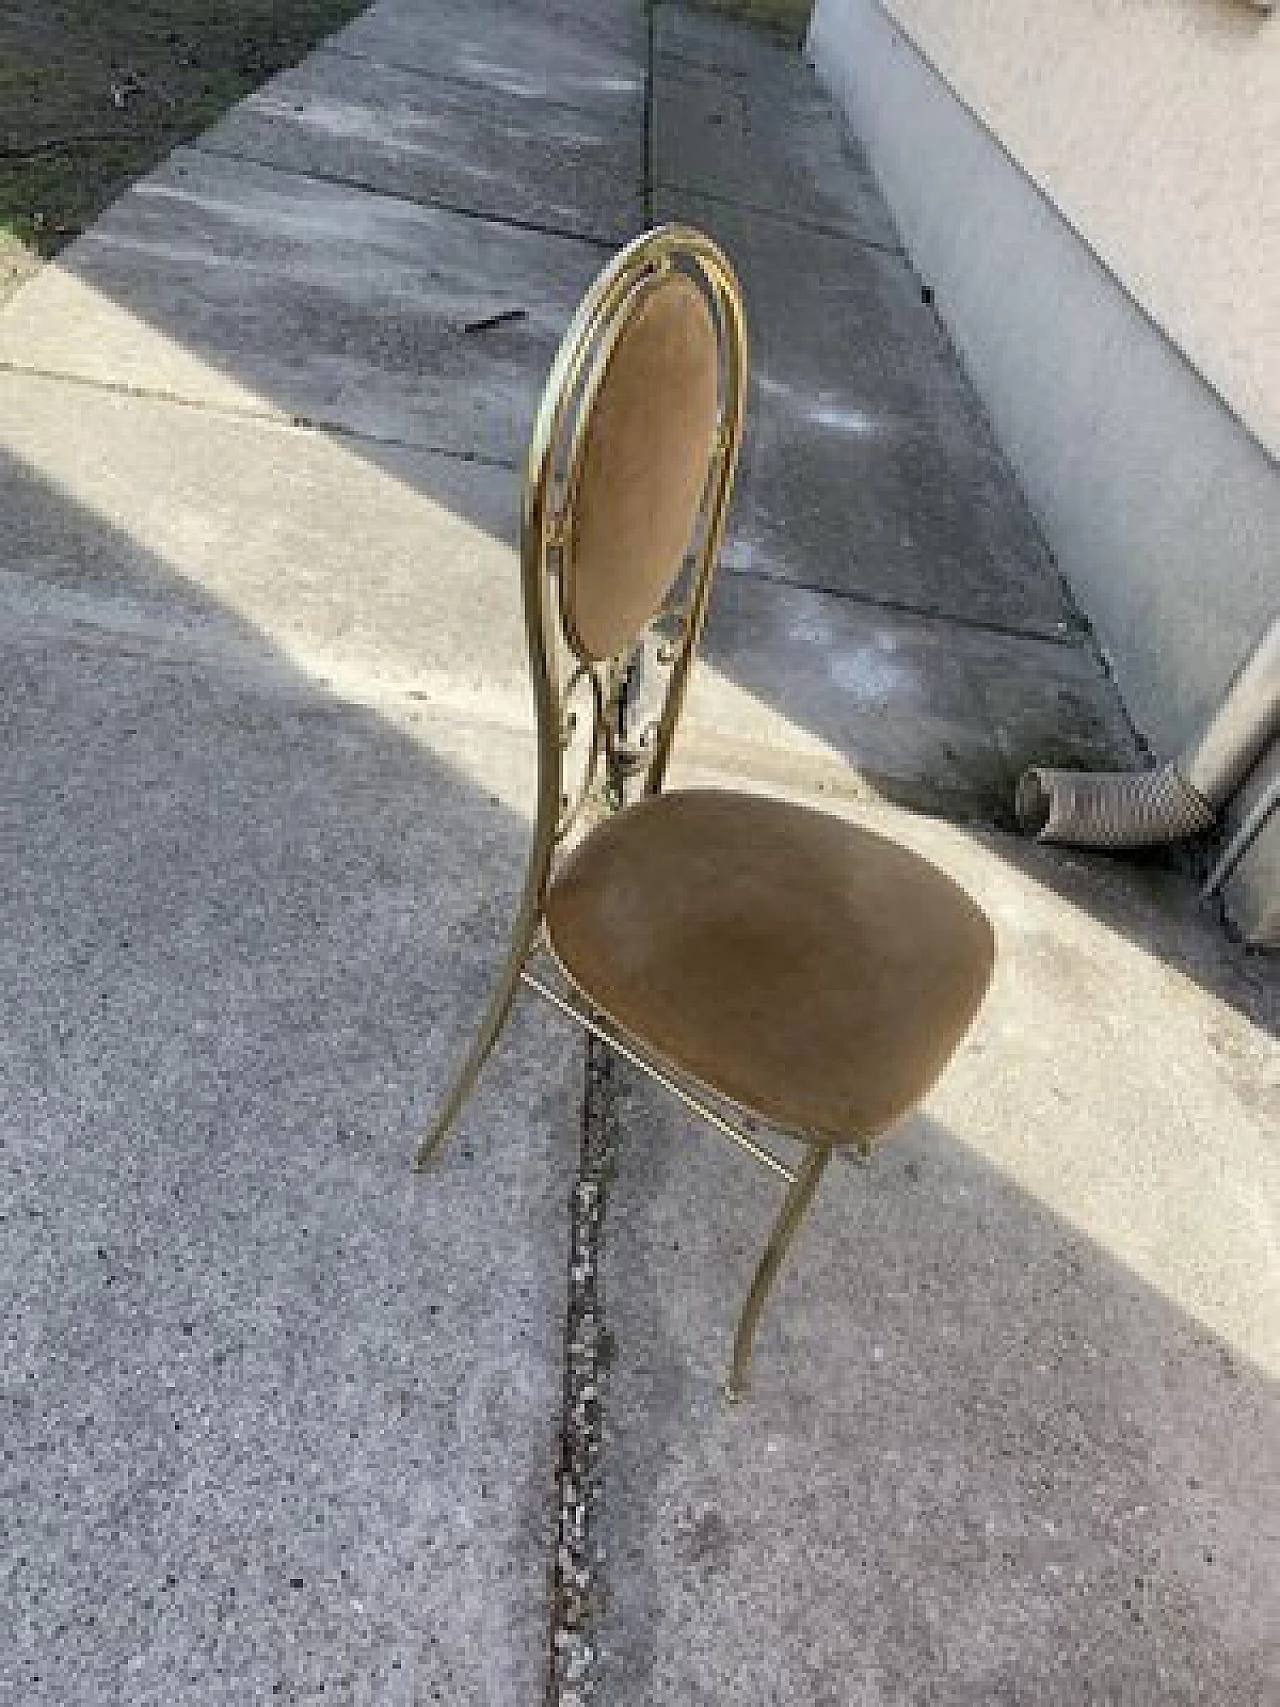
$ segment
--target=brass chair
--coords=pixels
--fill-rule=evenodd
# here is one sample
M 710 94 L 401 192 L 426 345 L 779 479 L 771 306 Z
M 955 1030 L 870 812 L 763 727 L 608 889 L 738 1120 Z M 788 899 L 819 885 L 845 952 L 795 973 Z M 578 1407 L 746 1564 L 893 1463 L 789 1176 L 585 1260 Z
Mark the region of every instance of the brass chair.
M 522 523 L 523 598 L 540 748 L 536 832 L 510 954 L 468 1058 L 415 1158 L 424 1167 L 452 1126 L 524 983 L 609 1045 L 789 1184 L 784 1204 L 754 1277 L 735 1336 L 729 1395 L 745 1392 L 756 1321 L 770 1286 L 836 1145 L 854 1144 L 862 1155 L 931 1088 L 978 1010 L 994 963 L 993 935 L 981 910 L 945 876 L 908 850 L 829 815 L 747 793 L 662 788 L 707 604 L 741 437 L 747 358 L 741 295 L 726 257 L 702 234 L 672 225 L 641 236 L 606 266 L 577 311 L 556 357 L 534 426 L 525 474 Z M 628 686 L 637 658 L 670 673 L 657 717 L 637 738 L 628 738 Z M 744 1122 L 773 1125 L 807 1145 L 794 1172 L 744 1128 Z M 574 748 L 581 747 L 581 780 L 565 782 Z

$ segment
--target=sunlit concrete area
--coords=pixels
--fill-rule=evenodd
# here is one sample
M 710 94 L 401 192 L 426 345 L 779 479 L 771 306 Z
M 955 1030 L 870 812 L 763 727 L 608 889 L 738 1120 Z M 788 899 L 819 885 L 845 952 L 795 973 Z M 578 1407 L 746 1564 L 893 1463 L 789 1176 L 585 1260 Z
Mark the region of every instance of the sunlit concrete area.
M 1234 944 L 1176 864 L 1049 851 L 1018 838 L 1011 796 L 1025 763 L 1128 764 L 1140 751 L 1123 702 L 925 293 L 864 154 L 786 33 L 643 0 L 383 0 L 134 186 L 0 311 L 0 1009 L 0 1267 L 8 1303 L 0 1343 L 0 1694 L 19 1703 L 600 1703 L 1259 1703 L 1280 1687 L 1272 1576 L 1280 1534 L 1280 1015 L 1273 969 Z M 957 879 L 996 925 L 998 974 L 977 1027 L 926 1106 L 866 1164 L 835 1164 L 761 1326 L 752 1395 L 730 1407 L 721 1388 L 735 1313 L 779 1199 L 777 1183 L 626 1071 L 593 1079 L 579 1035 L 524 999 L 452 1141 L 425 1176 L 408 1163 L 473 1029 L 504 951 L 528 851 L 537 758 L 519 598 L 520 461 L 536 401 L 573 306 L 618 242 L 668 217 L 710 229 L 741 271 L 754 357 L 744 454 L 714 604 L 672 780 L 784 792 L 904 840 Z M 557 1624 L 570 1209 L 592 1120 L 609 1139 L 602 1236 L 601 1476 L 586 1502 L 593 1612 L 570 1633 Z

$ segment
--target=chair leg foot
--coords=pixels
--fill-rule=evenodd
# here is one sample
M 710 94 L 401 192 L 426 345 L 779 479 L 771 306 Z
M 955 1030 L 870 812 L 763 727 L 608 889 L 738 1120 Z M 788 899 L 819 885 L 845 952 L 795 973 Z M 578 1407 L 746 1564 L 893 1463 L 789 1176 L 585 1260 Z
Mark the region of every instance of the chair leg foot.
M 814 1196 L 832 1152 L 830 1145 L 810 1147 L 788 1192 L 754 1276 L 736 1331 L 731 1370 L 725 1385 L 726 1398 L 735 1402 L 744 1397 L 748 1391 L 753 1340 L 762 1308 L 779 1269 Z
M 442 1104 L 431 1128 L 416 1147 L 412 1166 L 415 1171 L 425 1171 L 438 1152 L 473 1090 L 483 1067 L 506 1023 L 519 985 L 521 972 L 527 959 L 529 944 L 527 939 L 514 945 L 499 982 L 492 995 L 478 1034 L 450 1092 Z
M 480 1068 L 478 1064 L 470 1073 L 465 1069 L 429 1131 L 420 1141 L 415 1151 L 412 1164 L 414 1172 L 422 1172 L 428 1168 L 443 1144 L 473 1088 Z

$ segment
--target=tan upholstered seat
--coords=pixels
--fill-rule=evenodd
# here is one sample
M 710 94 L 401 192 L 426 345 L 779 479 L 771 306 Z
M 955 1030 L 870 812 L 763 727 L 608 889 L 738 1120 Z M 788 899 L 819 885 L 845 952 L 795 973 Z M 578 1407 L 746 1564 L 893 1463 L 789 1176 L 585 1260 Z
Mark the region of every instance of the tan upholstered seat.
M 986 990 L 995 956 L 992 930 L 979 908 L 950 880 L 913 852 L 829 815 L 763 797 L 698 789 L 646 799 L 600 824 L 572 853 L 549 893 L 545 915 L 549 943 L 568 975 L 592 1004 L 645 1049 L 764 1119 L 831 1144 L 870 1138 L 896 1122 L 929 1090 L 966 1030 Z

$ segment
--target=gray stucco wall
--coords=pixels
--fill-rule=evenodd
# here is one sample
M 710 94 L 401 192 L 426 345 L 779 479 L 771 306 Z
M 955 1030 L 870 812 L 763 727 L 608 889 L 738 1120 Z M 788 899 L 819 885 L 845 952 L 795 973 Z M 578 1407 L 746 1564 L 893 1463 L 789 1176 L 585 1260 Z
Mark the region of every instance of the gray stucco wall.
M 1280 321 L 1275 308 L 1280 261 L 1280 22 L 1237 0 L 977 0 L 878 0 L 879 5 L 1148 314 L 1273 455 L 1280 454 Z
M 1173 755 L 1196 733 L 1280 602 L 1280 467 L 1262 443 L 1173 343 L 876 0 L 818 0 L 809 37 L 809 55 L 869 152 L 914 263 L 935 291 L 935 300 L 1062 568 L 1109 655 L 1134 721 L 1160 755 Z M 1228 910 L 1248 938 L 1271 943 L 1280 938 L 1275 892 L 1280 869 L 1280 822 L 1274 817 L 1228 889 Z M 1262 277 L 1256 287 L 1274 296 L 1277 281 Z
M 1197 729 L 1280 598 L 1280 473 L 1273 458 L 1148 317 L 990 133 L 873 0 L 818 0 L 809 38 L 811 58 L 868 148 L 914 263 L 935 290 L 938 306 L 1063 569 L 1109 653 L 1136 724 L 1160 752 L 1174 752 Z

